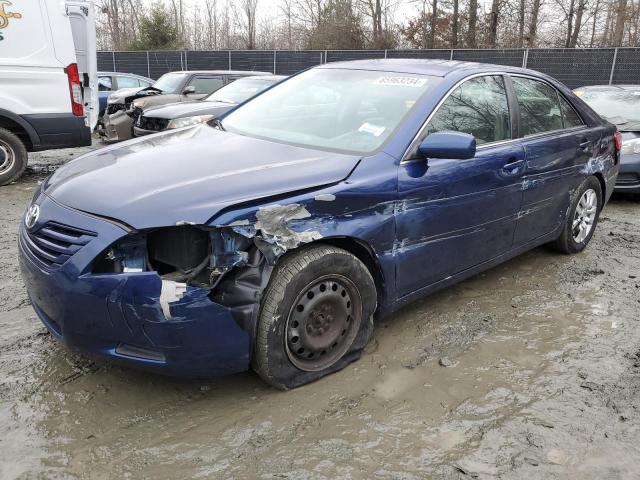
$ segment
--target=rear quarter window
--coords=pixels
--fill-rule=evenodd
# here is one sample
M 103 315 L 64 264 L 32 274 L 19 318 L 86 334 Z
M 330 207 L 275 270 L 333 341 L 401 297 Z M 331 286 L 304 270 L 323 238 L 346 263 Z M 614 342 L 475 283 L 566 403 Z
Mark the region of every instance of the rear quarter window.
M 527 78 L 519 77 L 512 77 L 514 89 L 516 94 L 520 113 L 522 135 L 526 136 L 563 129 L 563 120 L 558 95 L 555 89 L 544 82 Z

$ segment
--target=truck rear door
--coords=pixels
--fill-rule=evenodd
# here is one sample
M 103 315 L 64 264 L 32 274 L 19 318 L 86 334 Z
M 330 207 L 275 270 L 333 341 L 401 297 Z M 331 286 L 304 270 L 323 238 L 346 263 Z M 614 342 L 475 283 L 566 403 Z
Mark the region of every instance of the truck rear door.
M 83 87 L 83 95 L 85 111 L 90 128 L 93 130 L 98 120 L 99 108 L 97 77 L 96 36 L 94 2 L 78 0 L 79 1 L 67 1 L 65 5 L 71 26 L 78 68 Z

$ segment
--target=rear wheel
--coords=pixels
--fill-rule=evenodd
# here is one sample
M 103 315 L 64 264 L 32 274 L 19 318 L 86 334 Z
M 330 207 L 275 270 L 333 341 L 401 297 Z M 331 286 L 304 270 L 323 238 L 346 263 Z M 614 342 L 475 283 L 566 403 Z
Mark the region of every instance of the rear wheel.
M 599 214 L 603 206 L 601 185 L 597 178 L 593 177 L 589 177 L 577 189 L 574 196 L 566 219 L 564 228 L 560 236 L 552 245 L 555 249 L 564 253 L 576 253 L 581 251 L 587 246 L 593 235 L 599 218 Z
M 25 147 L 21 140 L 12 132 L 0 127 L 0 185 L 5 185 L 11 183 L 22 175 L 27 165 L 27 152 Z
M 372 316 L 376 307 L 376 291 L 374 281 L 365 265 L 357 258 L 344 250 L 328 246 L 314 246 L 301 249 L 283 258 L 274 271 L 263 298 L 255 345 L 253 368 L 266 382 L 280 389 L 293 388 L 315 380 L 341 369 L 359 358 L 373 330 Z

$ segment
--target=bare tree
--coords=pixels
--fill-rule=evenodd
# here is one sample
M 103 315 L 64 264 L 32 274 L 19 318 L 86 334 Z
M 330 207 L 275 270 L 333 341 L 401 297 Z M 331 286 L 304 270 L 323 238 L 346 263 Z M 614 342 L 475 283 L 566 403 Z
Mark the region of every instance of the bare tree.
M 491 11 L 489 17 L 489 32 L 487 42 L 487 46 L 490 48 L 496 48 L 499 21 L 500 9 L 500 4 L 499 0 L 492 0 Z
M 469 48 L 475 48 L 477 45 L 477 20 L 478 0 L 469 0 L 468 21 L 468 26 L 466 38 L 466 46 Z
M 451 41 L 451 48 L 457 48 L 458 44 L 459 17 L 459 0 L 453 0 L 453 8 L 452 19 L 451 26 L 452 24 Z
M 624 31 L 626 18 L 626 14 L 627 0 L 617 0 L 616 4 L 615 17 L 615 24 L 612 41 L 613 46 L 621 46 L 623 41 Z

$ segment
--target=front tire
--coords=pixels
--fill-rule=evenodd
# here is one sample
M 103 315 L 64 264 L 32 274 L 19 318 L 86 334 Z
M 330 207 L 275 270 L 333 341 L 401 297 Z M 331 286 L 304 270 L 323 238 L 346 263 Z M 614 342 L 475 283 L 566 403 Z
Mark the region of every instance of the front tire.
M 576 190 L 572 200 L 562 233 L 556 241 L 550 244 L 557 250 L 563 253 L 571 254 L 580 252 L 585 248 L 593 236 L 599 217 L 600 212 L 603 206 L 603 198 L 601 185 L 598 179 L 592 176 L 586 179 Z
M 20 139 L 12 132 L 4 128 L 0 128 L 0 185 L 7 185 L 20 177 L 26 168 L 28 159 L 26 148 Z
M 290 389 L 313 381 L 341 369 L 359 358 L 373 331 L 373 314 L 376 308 L 376 290 L 374 281 L 367 267 L 355 256 L 344 250 L 329 246 L 320 245 L 303 248 L 283 257 L 275 269 L 263 296 L 256 337 L 253 361 L 253 368 L 265 382 L 279 389 Z

